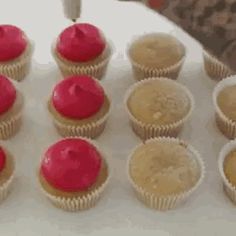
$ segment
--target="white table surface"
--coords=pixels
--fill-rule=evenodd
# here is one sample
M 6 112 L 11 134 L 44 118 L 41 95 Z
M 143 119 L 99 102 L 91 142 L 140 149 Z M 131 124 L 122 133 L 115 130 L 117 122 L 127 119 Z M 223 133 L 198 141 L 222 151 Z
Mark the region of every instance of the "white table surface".
M 69 20 L 64 19 L 60 0 L 0 0 L 0 23 L 8 23 L 15 24 L 23 28 L 34 41 L 36 46 L 32 71 L 26 80 L 17 86 L 25 94 L 26 102 L 24 124 L 20 133 L 12 140 L 1 143 L 11 150 L 17 160 L 17 176 L 13 190 L 10 196 L 0 207 L 0 235 L 6 236 L 17 235 L 29 236 L 40 235 L 66 235 L 70 236 L 81 235 L 118 235 L 122 234 L 133 235 L 160 235 L 232 235 L 235 231 L 235 221 L 236 209 L 224 195 L 217 167 L 217 157 L 220 149 L 227 141 L 218 131 L 215 127 L 211 94 L 215 83 L 209 80 L 203 70 L 202 65 L 201 48 L 195 41 L 156 14 L 135 3 L 126 3 L 113 0 L 84 0 L 82 21 L 93 23 L 102 28 L 106 35 L 113 41 L 115 48 L 114 54 L 105 79 L 101 81 L 113 96 L 114 106 L 111 118 L 103 135 L 98 139 L 98 143 L 107 151 L 114 171 L 112 180 L 106 193 L 97 206 L 89 211 L 76 213 L 68 213 L 55 208 L 42 196 L 37 184 L 36 171 L 40 157 L 48 146 L 59 138 L 53 126 L 45 105 L 53 86 L 60 76 L 50 53 L 50 47 L 51 43 L 61 30 L 70 24 Z M 187 124 L 181 136 L 195 146 L 201 153 L 207 165 L 207 174 L 204 183 L 192 198 L 178 209 L 163 213 L 148 209 L 136 199 L 127 181 L 125 170 L 127 157 L 131 149 L 141 141 L 132 132 L 128 124 L 128 120 L 123 107 L 122 99 L 127 87 L 133 83 L 131 68 L 125 55 L 125 49 L 128 42 L 136 35 L 154 31 L 170 32 L 183 41 L 188 49 L 188 56 L 184 69 L 179 78 L 179 82 L 187 85 L 194 95 L 196 100 L 196 109 L 193 115 L 192 121 Z

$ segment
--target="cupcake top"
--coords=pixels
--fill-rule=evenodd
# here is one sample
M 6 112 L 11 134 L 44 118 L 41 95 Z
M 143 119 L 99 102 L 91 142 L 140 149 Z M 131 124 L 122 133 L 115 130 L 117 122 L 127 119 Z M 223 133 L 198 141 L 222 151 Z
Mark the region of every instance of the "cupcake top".
M 79 23 L 69 27 L 64 30 L 60 35 L 58 39 L 56 47 L 61 56 L 71 61 L 76 62 L 87 62 L 93 60 L 102 54 L 106 46 L 106 42 L 102 34 L 98 28 L 90 24 L 84 23 Z
M 0 76 L 0 115 L 3 114 L 9 110 L 13 105 L 16 99 L 16 90 L 14 86 L 13 85 L 10 80 L 9 80 L 4 76 Z
M 2 62 L 12 60 L 18 57 L 23 53 L 27 46 L 27 40 L 23 31 L 17 27 L 12 25 L 0 25 L 0 61 Z
M 104 103 L 105 98 L 105 94 L 103 89 L 99 83 L 96 80 L 89 76 L 73 76 L 63 80 L 57 84 L 53 91 L 52 97 L 52 101 L 53 105 L 58 112 L 64 116 L 73 119 L 84 119 L 89 117 L 95 114 L 100 110 Z
M 180 85 L 173 81 L 169 79 L 149 79 L 142 82 L 132 90 L 127 102 L 128 108 L 132 115 L 138 120 L 144 123 L 159 125 L 164 125 L 173 123 L 182 120 L 189 113 L 191 106 L 191 102 L 189 96 L 186 92 Z
M 132 179 L 137 185 L 141 187 L 146 191 L 153 194 L 163 196 L 182 193 L 189 190 L 196 184 L 200 177 L 200 167 L 195 158 L 194 159 L 194 154 L 189 151 L 185 146 L 179 143 L 175 143 L 161 140 L 157 140 L 152 142 L 148 142 L 138 147 L 133 154 L 130 161 L 129 166 L 130 175 Z
M 0 148 L 0 172 L 4 169 L 6 162 L 6 155 L 3 149 L 2 148 L 1 146 Z
M 217 102 L 220 109 L 226 117 L 232 120 L 232 121 L 236 121 L 236 85 L 232 85 L 224 88 L 220 91 L 217 98 Z
M 83 139 L 77 138 L 69 138 L 60 141 L 50 147 L 46 152 L 41 165 L 41 173 L 48 182 L 55 188 L 64 191 L 72 192 L 81 191 L 85 191 L 95 183 L 98 176 L 101 168 L 102 158 L 96 147 L 91 144 Z
M 226 157 L 224 161 L 224 165 L 223 163 L 225 175 L 229 182 L 234 186 L 236 186 L 236 150 L 234 150 L 230 152 Z
M 182 59 L 185 54 L 185 50 L 183 45 L 177 39 L 170 35 L 162 33 L 158 33 L 152 34 L 145 35 L 136 40 L 131 46 L 129 50 L 129 54 L 131 58 L 134 62 L 147 67 L 160 69 L 168 67 L 176 64 Z

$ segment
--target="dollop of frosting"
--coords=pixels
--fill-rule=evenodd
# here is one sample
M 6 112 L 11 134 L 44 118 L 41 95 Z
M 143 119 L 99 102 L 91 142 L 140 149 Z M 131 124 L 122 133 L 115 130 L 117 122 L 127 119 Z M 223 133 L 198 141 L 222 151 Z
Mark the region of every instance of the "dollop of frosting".
M 0 25 L 0 61 L 7 61 L 12 60 L 18 57 L 23 53 L 27 46 L 27 41 L 25 35 L 23 31 L 17 27 L 12 25 Z
M 11 81 L 4 76 L 1 76 L 0 74 L 0 115 L 8 111 L 13 105 L 16 99 L 16 90 Z
M 106 43 L 100 32 L 98 28 L 90 24 L 84 23 L 79 23 L 69 27 L 64 30 L 60 35 L 57 42 L 57 51 L 65 58 L 71 61 L 78 62 L 87 62 L 93 60 L 97 57 L 102 54 L 103 50 L 105 49 Z
M 41 172 L 45 179 L 54 187 L 60 190 L 65 191 L 72 192 L 81 191 L 85 191 L 95 183 L 98 176 L 101 168 L 102 158 L 100 154 L 97 150 L 95 146 L 83 139 L 77 138 L 69 138 L 60 141 L 51 146 L 47 151 L 41 165 Z
M 58 112 L 66 117 L 73 119 L 82 119 L 87 118 L 97 113 L 101 108 L 104 102 L 105 98 L 104 90 L 101 86 L 96 80 L 89 76 L 73 76 L 66 78 L 57 84 L 54 89 L 52 96 L 52 101 L 53 105 Z
M 2 147 L 0 147 L 0 172 L 4 169 L 6 161 L 6 155 Z

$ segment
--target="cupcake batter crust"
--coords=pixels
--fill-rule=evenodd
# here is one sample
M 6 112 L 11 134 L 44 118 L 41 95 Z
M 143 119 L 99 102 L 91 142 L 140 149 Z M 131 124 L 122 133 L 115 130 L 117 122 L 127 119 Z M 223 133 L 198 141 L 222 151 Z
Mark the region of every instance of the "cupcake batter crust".
M 185 51 L 184 46 L 176 39 L 170 35 L 161 33 L 146 35 L 135 41 L 131 46 L 129 53 L 132 60 L 137 63 L 143 65 L 147 67 L 160 69 L 168 67 L 174 65 L 180 61 L 184 55 Z
M 232 85 L 234 86 L 229 86 L 223 89 L 219 94 L 217 98 L 217 102 L 219 107 L 223 113 L 226 117 L 233 121 L 236 121 L 236 85 Z
M 141 187 L 148 192 L 156 195 L 165 196 L 174 194 L 178 194 L 182 192 L 186 191 L 193 187 L 200 178 L 200 169 L 198 164 L 192 153 L 187 150 L 184 146 L 180 144 L 176 144 L 168 142 L 159 141 L 157 142 L 147 143 L 137 149 L 133 155 L 131 159 L 129 170 L 130 170 L 130 175 L 132 179 L 137 185 Z
M 226 156 L 224 163 L 224 169 L 225 175 L 226 177 L 233 186 L 236 186 L 236 150 L 235 150 L 231 152 Z
M 142 86 L 138 87 L 133 91 L 128 100 L 128 107 L 132 115 L 138 120 L 145 123 L 149 124 L 162 125 L 171 124 L 175 122 L 179 121 L 185 117 L 188 113 L 190 109 L 191 104 L 188 95 L 179 86 L 171 81 L 162 80 L 155 81 L 153 80 L 143 84 Z

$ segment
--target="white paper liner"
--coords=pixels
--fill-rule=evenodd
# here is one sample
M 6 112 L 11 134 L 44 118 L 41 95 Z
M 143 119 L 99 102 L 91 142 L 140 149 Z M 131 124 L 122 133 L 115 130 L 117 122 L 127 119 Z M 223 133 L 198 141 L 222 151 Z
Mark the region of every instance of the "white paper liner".
M 236 138 L 236 122 L 231 120 L 232 119 L 227 118 L 225 114 L 223 113 L 218 105 L 217 99 L 220 92 L 226 87 L 236 85 L 236 76 L 230 76 L 219 82 L 217 85 L 214 89 L 213 94 L 213 102 L 215 111 L 215 115 L 216 123 L 218 127 L 222 134 L 226 136 L 227 138 L 232 139 Z
M 1 140 L 5 140 L 10 138 L 14 136 L 19 130 L 21 126 L 22 120 L 22 113 L 20 110 L 20 112 L 8 119 L 0 122 L 0 138 Z
M 130 87 L 126 93 L 124 101 L 125 105 L 130 121 L 133 130 L 140 138 L 144 140 L 160 136 L 162 136 L 177 137 L 184 125 L 190 118 L 195 107 L 195 104 L 193 96 L 189 90 L 184 86 L 174 81 L 172 81 L 167 78 L 148 78 L 146 79 L 138 82 Z M 183 89 L 183 92 L 186 93 L 189 98 L 190 104 L 190 109 L 187 115 L 182 119 L 174 123 L 166 125 L 162 125 L 148 124 L 142 122 L 135 118 L 131 112 L 130 111 L 128 106 L 128 102 L 129 98 L 135 89 L 141 86 L 146 83 L 148 83 L 154 80 L 165 80 L 169 82 L 174 83 Z
M 89 65 L 84 65 L 80 63 L 77 63 L 69 61 L 58 56 L 56 52 L 56 41 L 55 41 L 52 46 L 52 54 L 63 76 L 66 77 L 74 75 L 89 75 L 100 80 L 103 78 L 106 72 L 112 53 L 112 47 L 111 43 L 108 43 L 108 53 L 106 58 L 96 64 L 96 63 Z
M 0 187 L 0 203 L 1 203 L 6 199 L 10 192 L 12 188 L 12 184 L 14 179 L 15 173 L 13 172 L 9 179 L 1 186 Z
M 230 152 L 234 150 L 236 150 L 236 140 L 233 140 L 229 142 L 221 149 L 219 156 L 218 163 L 219 170 L 223 183 L 223 188 L 226 194 L 233 203 L 236 204 L 236 187 L 231 184 L 225 175 L 224 168 L 224 163 L 225 159 Z
M 181 204 L 185 202 L 198 188 L 202 183 L 204 179 L 205 175 L 205 165 L 201 156 L 197 150 L 193 147 L 190 145 L 179 139 L 167 137 L 160 137 L 158 138 L 150 139 L 145 142 L 140 144 L 134 148 L 130 155 L 128 159 L 127 166 L 127 172 L 129 181 L 136 193 L 139 200 L 149 207 L 160 211 L 165 211 L 176 208 L 177 207 Z M 200 175 L 199 179 L 195 185 L 190 189 L 188 191 L 177 194 L 165 196 L 158 196 L 152 193 L 147 192 L 147 191 L 134 182 L 134 181 L 130 175 L 130 162 L 132 158 L 135 151 L 141 146 L 142 146 L 146 143 L 155 142 L 159 142 L 157 141 L 162 141 L 180 144 L 184 145 L 194 156 L 195 159 L 198 163 L 200 170 Z
M 184 54 L 180 61 L 179 61 L 175 64 L 172 65 L 165 68 L 159 69 L 151 68 L 140 64 L 134 61 L 130 55 L 130 50 L 132 43 L 128 46 L 127 54 L 132 65 L 134 76 L 134 78 L 138 81 L 143 80 L 147 78 L 154 77 L 164 77 L 175 80 L 177 79 L 184 63 L 186 56 L 186 50 L 183 45 L 184 50 Z M 155 35 L 158 33 L 150 33 L 147 35 Z M 141 37 L 137 37 L 133 42 L 140 38 Z
M 85 140 L 94 145 L 96 148 L 100 153 L 107 165 L 108 173 L 107 179 L 105 181 L 101 186 L 94 190 L 90 193 L 82 197 L 61 197 L 55 196 L 49 193 L 45 190 L 44 190 L 42 186 L 40 188 L 44 195 L 48 198 L 50 202 L 58 208 L 62 209 L 66 211 L 74 212 L 83 210 L 87 210 L 95 206 L 101 197 L 109 183 L 111 176 L 111 169 L 109 168 L 109 164 L 107 160 L 106 155 L 101 148 L 98 147 L 97 143 L 90 139 L 82 137 L 76 137 L 76 138 Z M 75 137 L 70 137 L 73 138 Z
M 205 50 L 203 50 L 204 68 L 206 72 L 206 73 L 212 80 L 219 81 L 229 76 L 233 75 L 233 72 L 226 66 L 222 63 L 216 58 L 212 55 L 210 54 Z
M 19 81 L 23 80 L 26 77 L 30 70 L 33 52 L 33 47 L 34 49 L 33 42 L 28 41 L 28 45 L 29 43 L 28 47 L 24 53 L 18 58 L 12 61 L 7 62 L 3 63 L 0 62 L 0 74 L 4 75 L 14 80 Z

